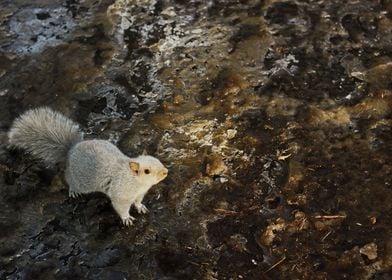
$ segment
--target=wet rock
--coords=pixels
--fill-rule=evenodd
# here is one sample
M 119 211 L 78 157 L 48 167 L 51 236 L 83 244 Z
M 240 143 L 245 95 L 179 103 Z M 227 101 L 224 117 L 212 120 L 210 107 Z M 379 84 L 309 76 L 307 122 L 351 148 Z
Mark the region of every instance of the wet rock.
M 128 279 L 129 275 L 127 273 L 119 271 L 115 271 L 106 269 L 93 274 L 92 277 L 94 277 L 96 279 L 108 279 L 119 280 Z
M 5 47 L 6 51 L 21 54 L 32 54 L 40 52 L 46 48 L 58 45 L 71 38 L 73 30 L 76 24 L 67 12 L 65 8 L 60 7 L 56 9 L 34 8 L 28 8 L 22 9 L 12 16 L 9 20 L 9 31 L 15 38 L 13 44 Z
M 207 1 L 160 0 L 156 1 L 3 1 L 0 12 L 0 201 L 3 210 L 0 216 L 1 234 L 0 278 L 20 279 L 120 279 L 133 277 L 149 279 L 257 279 L 261 276 L 269 279 L 373 279 L 385 277 L 390 269 L 391 193 L 390 135 L 391 101 L 390 86 L 391 36 L 390 1 Z M 117 144 L 128 156 L 135 156 L 145 149 L 162 160 L 171 170 L 167 179 L 151 190 L 144 202 L 151 211 L 146 215 L 138 215 L 134 209 L 130 210 L 137 220 L 132 228 L 122 227 L 106 196 L 94 194 L 73 200 L 67 198 L 67 186 L 62 179 L 61 166 L 48 170 L 21 152 L 8 150 L 6 133 L 13 119 L 26 108 L 47 105 L 57 109 L 81 123 L 87 138 L 103 138 Z
M 112 266 L 119 262 L 121 259 L 122 255 L 120 250 L 115 248 L 107 248 L 91 261 L 92 266 L 100 268 L 105 267 Z

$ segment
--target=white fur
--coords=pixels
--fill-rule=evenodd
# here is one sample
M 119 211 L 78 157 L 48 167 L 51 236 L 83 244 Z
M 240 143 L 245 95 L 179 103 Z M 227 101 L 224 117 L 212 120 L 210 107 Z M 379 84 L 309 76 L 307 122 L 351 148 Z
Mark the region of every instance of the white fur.
M 83 135 L 80 131 L 78 125 L 60 113 L 54 111 L 49 108 L 44 107 L 42 108 L 32 109 L 27 111 L 14 121 L 8 134 L 9 139 L 9 143 L 13 146 L 24 149 L 29 153 L 50 165 L 59 162 L 64 161 L 68 151 L 75 144 L 83 140 Z
M 167 170 L 159 160 L 150 156 L 140 156 L 136 158 L 130 158 L 126 156 L 115 146 L 108 141 L 98 140 L 89 140 L 78 143 L 69 152 L 65 174 L 66 180 L 70 187 L 70 196 L 76 196 L 82 193 L 88 193 L 97 191 L 105 193 L 111 200 L 113 206 L 125 224 L 132 224 L 133 217 L 129 216 L 129 209 L 133 204 L 140 213 L 147 213 L 147 208 L 141 203 L 145 195 L 150 188 L 165 178 L 167 174 Z M 129 165 L 130 162 L 135 162 L 139 164 L 139 174 L 134 174 Z M 150 170 L 150 174 L 144 174 L 145 169 Z
M 89 140 L 83 141 L 83 135 L 79 130 L 78 125 L 63 115 L 48 108 L 38 108 L 26 112 L 14 121 L 9 133 L 9 140 L 12 146 L 24 149 L 36 157 L 50 164 L 66 160 L 65 178 L 69 186 L 69 194 L 72 198 L 82 193 L 103 192 L 110 198 L 114 208 L 121 218 L 124 224 L 131 225 L 134 218 L 129 215 L 129 209 L 133 204 L 140 213 L 147 213 L 147 208 L 141 203 L 145 195 L 150 188 L 164 179 L 168 171 L 160 161 L 152 156 L 142 155 L 136 158 L 130 158 L 125 155 L 115 146 L 108 141 L 100 140 Z M 132 161 L 139 167 L 136 172 L 129 167 Z

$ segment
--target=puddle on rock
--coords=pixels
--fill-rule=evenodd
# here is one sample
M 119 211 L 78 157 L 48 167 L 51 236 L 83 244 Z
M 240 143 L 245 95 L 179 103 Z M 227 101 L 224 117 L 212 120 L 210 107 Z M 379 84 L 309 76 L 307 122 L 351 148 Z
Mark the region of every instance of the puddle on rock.
M 105 1 L 60 1 L 55 4 L 44 1 L 15 2 L 1 9 L 0 98 L 0 187 L 2 204 L 0 278 L 11 279 L 77 279 L 295 279 L 387 279 L 392 270 L 391 185 L 391 52 L 392 38 L 390 34 L 392 6 L 386 1 L 364 1 L 345 3 L 338 1 L 305 2 L 291 1 Z M 48 170 L 20 152 L 7 150 L 6 133 L 14 117 L 26 108 L 47 105 L 62 111 L 82 124 L 88 136 L 111 140 L 130 156 L 146 150 L 160 158 L 170 169 L 169 177 L 147 195 L 145 202 L 150 211 L 148 215 L 139 215 L 133 228 L 123 228 L 105 195 L 91 194 L 79 199 L 69 199 L 60 168 Z M 19 23 L 30 19 L 38 26 L 31 30 Z M 29 39 L 41 28 L 45 30 L 35 42 Z

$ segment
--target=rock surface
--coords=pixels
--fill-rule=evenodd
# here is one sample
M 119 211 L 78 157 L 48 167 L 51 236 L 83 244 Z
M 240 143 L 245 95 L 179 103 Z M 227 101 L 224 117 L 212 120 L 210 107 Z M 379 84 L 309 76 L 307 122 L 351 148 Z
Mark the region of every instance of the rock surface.
M 0 158 L 0 279 L 390 279 L 392 268 L 391 222 L 392 218 L 392 117 L 392 1 L 354 1 L 190 0 L 104 0 L 10 1 L 0 2 Z M 123 227 L 106 197 L 100 194 L 91 194 L 78 199 L 68 199 L 61 167 L 49 170 L 21 152 L 8 149 L 6 133 L 15 117 L 26 109 L 43 105 L 51 106 L 82 124 L 88 137 L 107 139 L 118 145 L 125 154 L 136 155 L 146 149 L 169 166 L 169 177 L 152 190 L 145 199 L 150 214 L 138 216 L 133 228 Z

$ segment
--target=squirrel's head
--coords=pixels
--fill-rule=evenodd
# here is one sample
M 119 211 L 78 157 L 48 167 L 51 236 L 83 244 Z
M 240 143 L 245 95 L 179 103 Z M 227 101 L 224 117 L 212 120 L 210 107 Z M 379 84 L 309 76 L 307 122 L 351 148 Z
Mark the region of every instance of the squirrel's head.
M 140 183 L 145 184 L 154 185 L 165 179 L 168 173 L 168 169 L 156 158 L 146 155 L 142 155 L 133 159 L 129 162 L 129 166 L 131 171 L 135 177 Z

